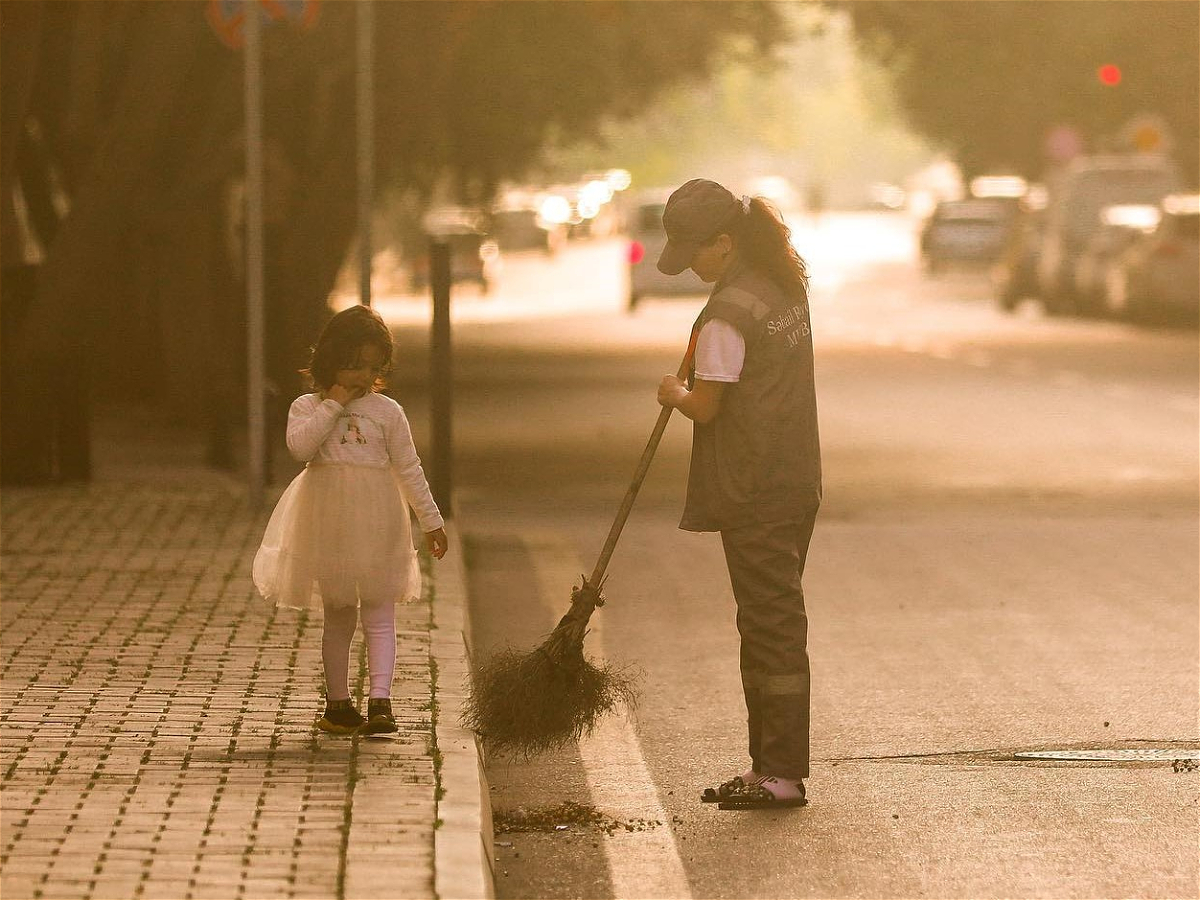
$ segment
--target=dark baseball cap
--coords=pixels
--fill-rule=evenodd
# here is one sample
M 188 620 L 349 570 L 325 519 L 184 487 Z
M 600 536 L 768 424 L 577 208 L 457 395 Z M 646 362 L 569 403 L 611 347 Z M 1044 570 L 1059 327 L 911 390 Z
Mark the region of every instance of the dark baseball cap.
M 697 249 L 708 242 L 725 227 L 731 224 L 742 211 L 742 204 L 731 192 L 716 182 L 704 179 L 693 179 L 676 189 L 668 199 L 663 215 L 663 227 L 668 239 L 657 263 L 657 268 L 665 274 L 676 275 L 688 268 Z

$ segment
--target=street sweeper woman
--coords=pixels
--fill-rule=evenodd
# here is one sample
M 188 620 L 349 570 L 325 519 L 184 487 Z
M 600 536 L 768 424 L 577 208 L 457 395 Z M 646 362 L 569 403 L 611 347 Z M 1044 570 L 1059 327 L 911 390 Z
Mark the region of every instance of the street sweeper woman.
M 790 243 L 790 232 L 775 209 L 760 197 L 737 197 L 715 182 L 696 178 L 673 192 L 664 210 L 663 223 L 668 240 L 657 264 L 663 273 L 675 275 L 689 268 L 714 288 L 693 329 L 695 349 L 689 378 L 664 375 L 657 391 L 660 404 L 679 410 L 695 423 L 682 530 L 720 533 L 737 609 L 736 623 L 741 637 L 740 667 L 748 716 L 750 766 L 716 787 L 706 789 L 701 798 L 727 808 L 799 806 L 805 802 L 804 780 L 809 776 L 810 671 L 807 650 L 807 621 L 801 579 L 821 495 L 821 474 L 806 266 Z
M 262 596 L 282 606 L 324 609 L 322 652 L 326 684 L 326 707 L 316 727 L 333 734 L 396 732 L 390 700 L 396 653 L 394 603 L 418 598 L 422 586 L 410 528 L 410 507 L 415 512 L 431 555 L 440 559 L 448 548 L 443 519 L 431 496 L 403 409 L 380 391 L 394 351 L 391 334 L 380 316 L 368 307 L 354 306 L 334 315 L 320 334 L 306 371 L 317 390 L 298 397 L 290 408 L 286 437 L 290 453 L 307 466 L 285 491 L 271 517 L 253 565 L 253 579 Z M 349 698 L 349 648 L 360 617 L 367 647 L 370 681 L 366 719 Z

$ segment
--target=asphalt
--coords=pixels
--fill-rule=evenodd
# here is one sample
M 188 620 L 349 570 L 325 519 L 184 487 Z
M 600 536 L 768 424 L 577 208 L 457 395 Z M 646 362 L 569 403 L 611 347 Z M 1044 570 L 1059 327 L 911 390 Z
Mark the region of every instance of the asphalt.
M 390 738 L 336 738 L 313 728 L 321 710 L 320 615 L 275 608 L 259 599 L 250 580 L 250 564 L 282 482 L 271 487 L 261 508 L 251 508 L 243 481 L 204 467 L 197 442 L 152 421 L 112 422 L 97 427 L 95 476 L 89 484 L 5 488 L 0 496 L 2 522 L 0 720 L 0 895 L 16 898 L 481 898 L 493 896 L 488 791 L 475 739 L 458 724 L 468 670 L 465 570 L 456 522 L 448 525 L 452 549 L 443 561 L 424 560 L 428 572 L 423 600 L 397 608 L 398 657 L 393 702 L 400 732 Z M 366 690 L 365 654 L 358 637 L 352 650 L 352 682 Z

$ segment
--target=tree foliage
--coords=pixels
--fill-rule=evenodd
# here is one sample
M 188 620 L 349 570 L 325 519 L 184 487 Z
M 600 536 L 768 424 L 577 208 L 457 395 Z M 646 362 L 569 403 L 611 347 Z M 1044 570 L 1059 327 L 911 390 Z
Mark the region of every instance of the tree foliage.
M 4 246 L 31 229 L 43 252 L 28 259 L 5 257 L 5 269 L 38 270 L 31 296 L 5 297 L 5 357 L 21 361 L 4 369 L 5 399 L 48 380 L 29 369 L 38 359 L 71 360 L 98 377 L 101 389 L 134 400 L 159 400 L 184 420 L 206 422 L 217 432 L 242 402 L 244 327 L 240 218 L 244 160 L 242 55 L 221 42 L 205 15 L 228 4 L 183 0 L 29 2 L 0 4 L 4 67 Z M 409 0 L 375 4 L 375 155 L 379 183 L 429 190 L 451 172 L 465 200 L 482 201 L 501 178 L 518 176 L 535 162 L 548 134 L 588 134 L 603 113 L 629 114 L 671 83 L 705 77 L 714 54 L 731 38 L 746 39 L 765 49 L 785 36 L 776 7 L 766 2 L 591 2 Z M 264 31 L 268 345 L 270 374 L 285 399 L 300 386 L 296 375 L 355 232 L 355 4 L 325 2 L 311 27 L 271 22 Z
M 577 142 L 553 150 L 553 159 L 563 168 L 602 168 L 613 164 L 628 167 L 640 187 L 666 187 L 703 174 L 740 189 L 754 189 L 756 178 L 775 175 L 787 178 L 796 189 L 820 189 L 833 206 L 865 203 L 868 184 L 881 181 L 900 182 L 934 155 L 923 139 L 914 134 L 897 104 L 887 70 L 857 52 L 848 16 L 821 4 L 790 4 L 779 7 L 796 38 L 767 57 L 751 52 L 730 54 L 704 83 L 678 85 L 664 92 L 651 108 L 628 120 L 606 120 L 598 141 Z
M 1121 149 L 1121 131 L 1136 116 L 1157 115 L 1169 125 L 1176 157 L 1193 181 L 1196 177 L 1200 122 L 1198 40 L 1200 32 L 1200 4 L 1167 0 L 1078 0 L 1074 2 L 1042 2 L 1038 0 L 977 0 L 949 3 L 891 0 L 887 2 L 840 4 L 852 18 L 863 49 L 892 68 L 900 99 L 916 128 L 951 150 L 969 175 L 992 169 L 1010 169 L 1039 178 L 1046 163 L 1045 139 L 1052 128 L 1065 125 L 1076 129 L 1090 152 Z M 1122 75 L 1119 85 L 1104 85 L 1097 76 L 1100 65 L 1118 65 Z

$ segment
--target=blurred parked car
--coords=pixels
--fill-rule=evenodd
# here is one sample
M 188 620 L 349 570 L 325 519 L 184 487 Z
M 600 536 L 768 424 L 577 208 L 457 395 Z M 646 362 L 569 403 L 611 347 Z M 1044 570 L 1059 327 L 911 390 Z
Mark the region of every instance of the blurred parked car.
M 1196 322 L 1200 317 L 1200 195 L 1170 195 L 1163 201 L 1160 221 L 1153 231 L 1132 243 L 1109 268 L 1106 280 L 1105 307 L 1110 314 L 1135 321 L 1161 317 Z
M 1081 157 L 1069 164 L 1064 172 L 1050 184 L 1045 226 L 1038 266 L 1038 283 L 1039 293 L 1047 312 L 1054 316 L 1081 312 L 1084 300 L 1075 293 L 1074 277 L 1076 262 L 1090 240 L 1102 226 L 1100 215 L 1104 207 L 1126 204 L 1158 204 L 1169 194 L 1178 189 L 1178 175 L 1172 164 L 1163 157 L 1144 155 Z
M 562 225 L 544 221 L 538 210 L 529 208 L 509 208 L 493 211 L 491 218 L 491 231 L 501 251 L 539 250 L 548 253 L 553 253 L 558 250 L 565 233 Z
M 657 262 L 666 242 L 662 219 L 666 198 L 662 197 L 635 203 L 631 206 L 626 225 L 629 235 L 628 253 L 629 273 L 629 288 L 627 308 L 631 313 L 645 297 L 688 296 L 693 297 L 707 295 L 711 286 L 703 282 L 690 268 L 675 276 L 664 275 L 657 268 Z
M 933 275 L 951 265 L 976 266 L 988 266 L 1001 257 L 1012 225 L 1017 215 L 1017 201 L 1013 198 L 977 198 L 966 200 L 942 201 L 937 204 L 925 225 L 920 238 L 920 245 L 923 267 Z
M 430 211 L 423 220 L 423 228 L 431 241 L 436 239 L 449 245 L 451 283 L 474 282 L 486 294 L 494 285 L 500 266 L 500 251 L 496 242 L 486 230 L 483 216 L 476 210 L 454 207 L 439 207 Z M 430 282 L 430 261 L 427 246 L 411 263 L 411 286 L 414 291 L 423 290 Z
M 1101 226 L 1086 243 L 1076 262 L 1073 277 L 1073 288 L 1080 314 L 1102 313 L 1105 309 L 1104 295 L 1108 270 L 1121 253 L 1141 236 L 1154 230 L 1161 218 L 1158 206 L 1144 205 L 1118 205 L 1103 208 L 1100 216 Z

